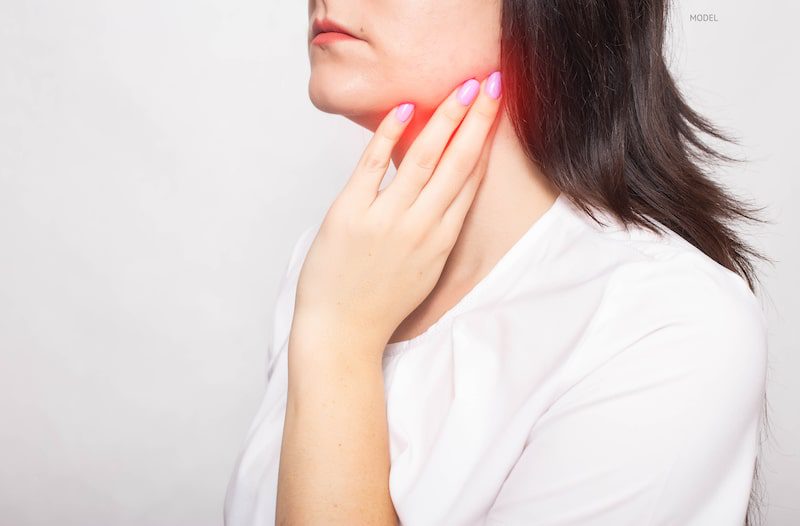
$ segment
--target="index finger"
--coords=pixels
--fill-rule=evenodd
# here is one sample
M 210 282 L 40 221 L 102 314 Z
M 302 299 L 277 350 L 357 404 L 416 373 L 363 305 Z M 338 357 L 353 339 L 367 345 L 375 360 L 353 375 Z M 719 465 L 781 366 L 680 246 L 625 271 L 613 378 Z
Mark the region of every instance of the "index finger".
M 391 160 L 391 154 L 398 141 L 411 119 L 415 107 L 414 103 L 404 103 L 397 106 L 384 117 L 362 153 L 354 171 L 347 183 L 344 191 L 357 198 L 362 198 L 369 205 L 378 194 L 381 181 L 385 175 Z

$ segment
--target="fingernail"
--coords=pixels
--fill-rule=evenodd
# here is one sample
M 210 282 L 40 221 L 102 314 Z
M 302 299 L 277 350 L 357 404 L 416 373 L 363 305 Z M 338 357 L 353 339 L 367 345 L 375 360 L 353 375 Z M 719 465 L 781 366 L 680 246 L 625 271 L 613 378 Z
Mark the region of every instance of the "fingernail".
M 413 111 L 414 107 L 414 103 L 405 103 L 397 107 L 395 114 L 397 119 L 401 122 L 406 122 L 410 116 Z
M 501 92 L 501 75 L 500 71 L 494 71 L 489 77 L 486 84 L 486 90 L 489 96 L 495 99 L 499 99 Z
M 477 80 L 473 78 L 468 80 L 462 85 L 457 94 L 457 100 L 463 105 L 469 105 L 475 98 L 479 91 L 480 84 Z

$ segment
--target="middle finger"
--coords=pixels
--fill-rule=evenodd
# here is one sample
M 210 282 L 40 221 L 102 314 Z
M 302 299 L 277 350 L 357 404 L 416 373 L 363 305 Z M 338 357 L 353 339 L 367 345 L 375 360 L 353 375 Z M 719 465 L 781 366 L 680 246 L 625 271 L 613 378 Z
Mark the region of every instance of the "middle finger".
M 405 155 L 392 182 L 382 192 L 378 199 L 390 202 L 392 206 L 405 210 L 417 199 L 420 191 L 429 180 L 454 130 L 458 127 L 472 102 L 476 97 L 480 89 L 480 83 L 473 78 L 466 81 L 452 92 L 437 108 L 423 129 L 415 139 Z
M 495 120 L 499 107 L 500 89 L 500 72 L 495 72 L 484 80 L 481 86 L 481 93 L 472 106 L 448 146 L 435 170 L 434 174 L 422 190 L 411 208 L 438 220 L 444 213 L 463 186 L 468 177 L 473 171 L 482 152 L 490 130 Z

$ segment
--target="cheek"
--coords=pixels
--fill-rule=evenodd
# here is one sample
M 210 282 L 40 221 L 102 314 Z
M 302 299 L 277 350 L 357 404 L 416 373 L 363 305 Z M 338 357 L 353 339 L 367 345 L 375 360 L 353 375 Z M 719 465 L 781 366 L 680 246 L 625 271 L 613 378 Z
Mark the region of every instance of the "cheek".
M 362 11 L 366 43 L 347 50 L 342 48 L 327 55 L 319 53 L 312 69 L 309 90 L 311 101 L 321 110 L 345 115 L 359 123 L 366 122 L 401 102 L 414 101 L 418 113 L 431 113 L 452 90 L 471 77 L 482 80 L 499 66 L 499 13 L 493 0 L 369 0 L 369 8 Z M 470 17 L 464 18 L 462 11 L 470 11 Z
M 406 97 L 413 100 L 421 107 L 435 107 L 454 89 L 469 78 L 473 77 L 481 81 L 499 66 L 499 44 L 495 44 L 494 39 L 486 39 L 482 34 L 473 39 L 466 33 L 434 34 L 408 42 L 408 45 L 396 45 L 390 50 L 391 60 L 381 64 L 387 78 L 391 79 L 387 84 L 391 86 L 391 91 L 400 91 L 400 98 Z
M 376 52 L 380 53 L 379 67 L 393 98 L 414 100 L 421 109 L 434 108 L 459 84 L 471 77 L 481 80 L 499 66 L 499 9 L 496 3 L 488 0 L 397 0 L 389 2 L 393 8 L 377 17 L 381 22 Z M 466 17 L 464 12 L 470 12 L 472 16 Z

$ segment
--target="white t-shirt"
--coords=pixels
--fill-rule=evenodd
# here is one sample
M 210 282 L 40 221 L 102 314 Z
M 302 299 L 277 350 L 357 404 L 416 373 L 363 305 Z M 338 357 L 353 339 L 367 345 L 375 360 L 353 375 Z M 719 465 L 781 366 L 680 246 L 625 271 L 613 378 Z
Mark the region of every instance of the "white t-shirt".
M 387 345 L 383 361 L 391 457 L 390 492 L 403 526 L 517 525 L 564 526 L 682 525 L 741 526 L 748 502 L 758 444 L 767 367 L 767 329 L 761 306 L 742 278 L 715 262 L 669 229 L 661 237 L 642 228 L 626 229 L 606 214 L 596 214 L 607 226 L 597 225 L 563 193 L 474 288 L 419 337 Z M 287 345 L 298 275 L 306 253 L 319 227 L 318 223 L 305 230 L 294 247 L 277 300 L 268 359 L 266 391 L 227 489 L 224 514 L 227 526 L 274 525 L 277 481 L 287 386 Z

